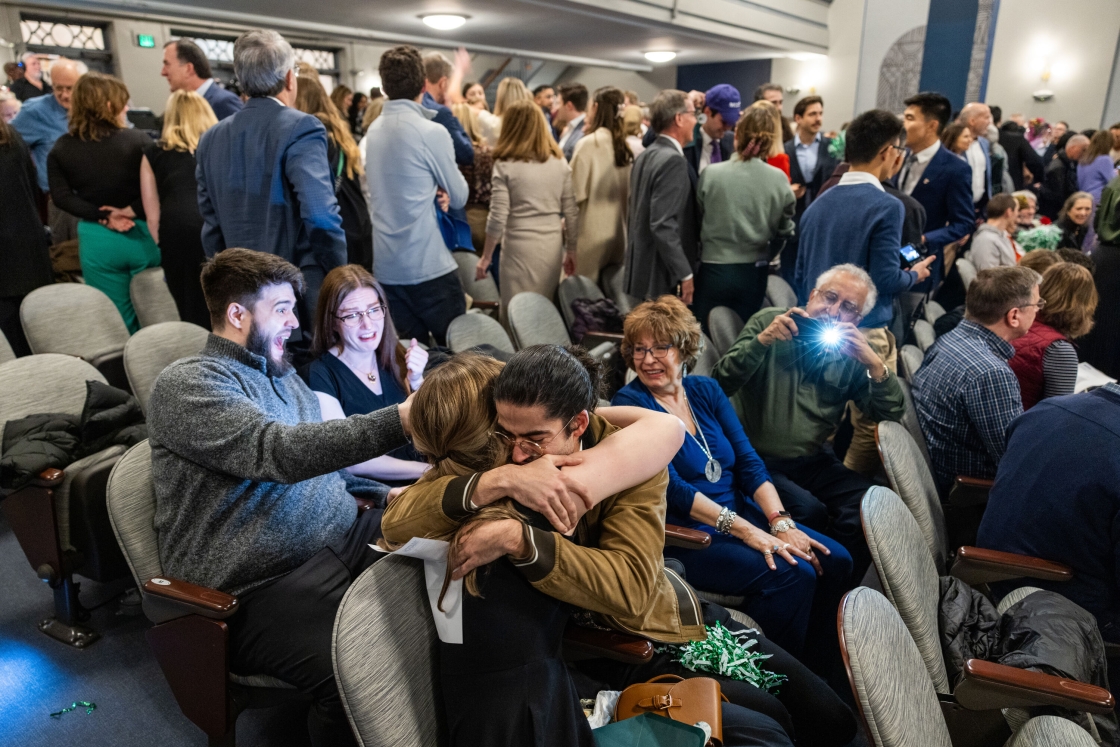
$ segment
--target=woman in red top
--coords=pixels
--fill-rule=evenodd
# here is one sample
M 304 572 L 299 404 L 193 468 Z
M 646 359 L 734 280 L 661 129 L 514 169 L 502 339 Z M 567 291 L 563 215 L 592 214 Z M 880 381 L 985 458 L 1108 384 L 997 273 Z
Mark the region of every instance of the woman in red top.
M 1061 262 L 1050 267 L 1043 276 L 1038 313 L 1029 333 L 1012 342 L 1016 352 L 1008 363 L 1019 379 L 1024 410 L 1029 409 L 1044 398 L 1072 394 L 1077 383 L 1078 357 L 1071 340 L 1087 334 L 1093 326 L 1093 317 L 1099 298 L 1090 271 L 1084 267 L 1073 263 Z
M 760 100 L 753 103 L 750 108 L 759 108 L 768 112 L 774 123 L 774 136 L 771 142 L 770 151 L 766 158 L 766 163 L 779 169 L 790 179 L 790 163 L 788 155 L 784 151 L 782 132 L 782 119 L 780 110 L 773 104 L 764 100 Z

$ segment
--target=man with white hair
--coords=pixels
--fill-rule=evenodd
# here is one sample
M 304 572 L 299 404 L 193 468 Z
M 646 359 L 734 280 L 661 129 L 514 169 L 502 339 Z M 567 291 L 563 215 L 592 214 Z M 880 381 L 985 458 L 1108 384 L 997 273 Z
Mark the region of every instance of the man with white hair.
M 840 264 L 829 269 L 819 276 L 804 308 L 766 308 L 751 317 L 726 355 L 716 365 L 713 375 L 730 399 L 752 444 L 764 460 L 790 517 L 841 542 L 854 558 L 853 579 L 858 582 L 870 563 L 859 514 L 860 499 L 873 482 L 842 465 L 828 440 L 840 422 L 849 400 L 871 421 L 900 420 L 905 411 L 903 393 L 897 379 L 857 328 L 862 319 L 875 308 L 877 297 L 874 282 L 865 270 L 853 264 Z
M 297 82 L 294 49 L 277 31 L 260 29 L 247 32 L 236 40 L 234 48 L 234 70 L 243 92 L 251 97 L 242 110 L 208 130 L 201 139 L 196 153 L 199 209 L 203 219 L 202 242 L 205 253 L 211 257 L 229 247 L 242 247 L 274 254 L 299 267 L 307 285 L 297 309 L 302 328 L 311 330 L 319 289 L 327 272 L 347 262 L 346 241 L 328 160 L 326 130 L 320 119 L 295 109 Z
M 26 52 L 20 58 L 20 63 L 24 71 L 23 77 L 13 82 L 10 89 L 21 102 L 37 97 L 44 96 L 53 92 L 51 84 L 43 80 L 42 67 L 38 54 L 31 52 Z
M 992 173 L 991 144 L 988 139 L 988 128 L 992 123 L 992 114 L 988 105 L 978 102 L 965 104 L 957 120 L 968 128 L 974 139 L 964 155 L 972 170 L 972 196 L 974 208 L 978 217 L 982 217 L 982 211 L 986 208 L 986 204 L 992 193 Z

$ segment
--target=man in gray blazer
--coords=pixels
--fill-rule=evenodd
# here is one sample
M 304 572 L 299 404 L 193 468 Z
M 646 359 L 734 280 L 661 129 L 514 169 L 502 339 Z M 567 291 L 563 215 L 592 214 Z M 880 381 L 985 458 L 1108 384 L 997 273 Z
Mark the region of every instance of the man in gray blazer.
M 625 263 L 625 289 L 628 294 L 644 299 L 677 292 L 686 304 L 692 304 L 694 284 L 693 273 L 699 261 L 698 230 L 695 205 L 696 173 L 689 167 L 682 148 L 692 142 L 697 121 L 695 111 L 682 90 L 661 91 L 650 107 L 651 127 L 659 135 L 636 159 L 631 173 L 629 205 L 629 225 Z

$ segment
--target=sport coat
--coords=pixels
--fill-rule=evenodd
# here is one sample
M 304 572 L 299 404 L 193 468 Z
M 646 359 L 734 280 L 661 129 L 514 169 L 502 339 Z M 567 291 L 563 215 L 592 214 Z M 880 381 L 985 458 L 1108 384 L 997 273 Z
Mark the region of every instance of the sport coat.
M 694 272 L 698 265 L 698 225 L 695 202 L 696 175 L 685 158 L 667 138 L 659 137 L 636 159 L 631 173 L 629 205 L 629 226 L 625 264 L 624 287 L 628 294 L 644 299 L 674 292 L 681 281 Z
M 926 210 L 925 239 L 930 252 L 939 256 L 931 267 L 931 279 L 913 288 L 920 293 L 931 288 L 936 289 L 943 275 L 943 250 L 946 245 L 956 241 L 971 233 L 976 225 L 972 194 L 972 169 L 968 162 L 954 154 L 944 147 L 940 147 L 927 165 L 911 194 Z
M 813 174 L 803 174 L 796 153 L 796 146 L 799 141 L 796 137 L 788 141 L 783 145 L 790 162 L 790 184 L 804 184 L 806 188 L 805 194 L 797 200 L 797 208 L 795 216 L 795 222 L 799 220 L 804 211 L 818 195 L 823 184 L 831 175 L 840 161 L 829 154 L 832 138 L 822 137 L 818 145 L 816 169 Z
M 688 145 L 683 147 L 683 153 L 693 172 L 698 175 L 700 170 L 700 161 L 703 142 L 700 125 L 698 123 L 694 130 L 694 136 L 692 142 Z M 734 132 L 727 132 L 719 139 L 719 146 L 721 150 L 722 161 L 731 160 L 734 150 Z
M 219 121 L 226 119 L 241 111 L 244 105 L 239 96 L 219 86 L 215 80 L 208 88 L 203 96 L 210 105 Z
M 237 114 L 218 123 L 202 136 L 196 154 L 199 210 L 204 222 L 201 238 L 206 255 L 212 256 L 228 247 L 242 247 L 275 254 L 301 267 L 317 265 L 326 272 L 347 262 L 347 248 L 327 155 L 327 137 L 325 127 L 318 119 L 266 97 L 254 97 Z

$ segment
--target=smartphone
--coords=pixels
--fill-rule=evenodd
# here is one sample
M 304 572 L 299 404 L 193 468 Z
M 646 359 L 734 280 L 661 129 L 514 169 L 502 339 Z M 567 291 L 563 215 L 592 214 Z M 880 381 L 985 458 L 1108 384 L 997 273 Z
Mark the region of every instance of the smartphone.
M 900 254 L 905 265 L 909 269 L 912 265 L 921 260 L 921 254 L 911 243 L 900 248 Z

